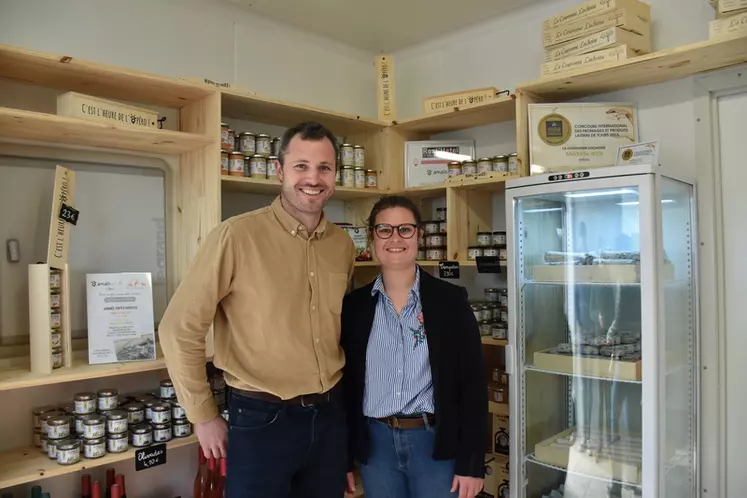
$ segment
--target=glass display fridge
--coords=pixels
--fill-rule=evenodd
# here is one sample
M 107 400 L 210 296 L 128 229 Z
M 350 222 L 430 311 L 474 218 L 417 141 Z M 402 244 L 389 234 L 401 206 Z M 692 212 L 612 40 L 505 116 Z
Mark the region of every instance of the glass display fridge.
M 680 498 L 697 497 L 698 390 L 694 184 L 650 166 L 629 166 L 533 176 L 506 183 L 509 265 L 509 308 L 517 311 L 509 316 L 510 345 L 507 349 L 507 369 L 510 374 L 510 410 L 511 496 L 515 498 L 604 498 L 611 497 Z

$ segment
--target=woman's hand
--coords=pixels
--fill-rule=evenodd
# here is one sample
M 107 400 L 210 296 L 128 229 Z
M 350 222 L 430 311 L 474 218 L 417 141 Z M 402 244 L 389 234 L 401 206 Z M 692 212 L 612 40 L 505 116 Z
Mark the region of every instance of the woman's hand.
M 473 498 L 483 489 L 484 481 L 483 479 L 471 477 L 467 477 L 455 475 L 453 481 L 451 492 L 459 491 L 458 498 Z

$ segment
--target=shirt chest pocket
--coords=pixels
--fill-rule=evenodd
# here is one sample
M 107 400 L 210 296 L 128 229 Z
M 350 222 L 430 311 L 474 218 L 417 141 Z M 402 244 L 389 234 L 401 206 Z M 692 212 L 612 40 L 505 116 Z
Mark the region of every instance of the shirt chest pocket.
M 347 290 L 348 280 L 347 274 L 343 273 L 331 273 L 329 276 L 327 293 L 328 299 L 328 306 L 331 312 L 335 314 L 341 314 L 342 306 L 343 299 Z

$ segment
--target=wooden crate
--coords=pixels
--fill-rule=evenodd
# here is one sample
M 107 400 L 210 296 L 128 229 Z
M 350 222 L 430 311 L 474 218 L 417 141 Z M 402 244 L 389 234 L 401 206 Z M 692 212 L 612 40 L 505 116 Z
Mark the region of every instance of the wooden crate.
M 544 63 L 550 62 L 601 50 L 626 45 L 637 54 L 646 54 L 651 52 L 651 39 L 650 34 L 642 35 L 628 31 L 618 27 L 612 27 L 602 31 L 558 45 L 550 49 L 545 49 Z
M 158 112 L 109 100 L 73 92 L 68 92 L 57 97 L 57 115 L 79 118 L 97 122 L 125 126 L 132 126 L 141 128 L 158 129 Z
M 709 2 L 716 11 L 718 15 L 734 15 L 738 13 L 743 10 L 747 10 L 747 0 L 709 0 Z
M 554 353 L 552 348 L 534 353 L 534 367 L 543 370 L 572 374 L 586 375 L 617 380 L 638 381 L 642 380 L 642 361 L 628 361 L 616 360 L 600 357 L 560 354 Z
M 424 114 L 436 113 L 451 110 L 458 108 L 463 109 L 489 104 L 495 101 L 499 91 L 494 87 L 481 88 L 423 98 L 423 110 Z
M 543 21 L 543 33 L 552 31 L 556 27 L 569 24 L 585 18 L 596 16 L 622 8 L 625 8 L 635 12 L 640 17 L 647 20 L 651 20 L 650 13 L 650 5 L 636 0 L 590 0 Z
M 541 75 L 545 76 L 562 73 L 583 68 L 587 69 L 594 66 L 625 60 L 637 56 L 636 52 L 626 45 L 619 46 L 594 52 L 584 54 L 550 62 L 541 65 Z
M 546 48 L 570 41 L 581 37 L 585 37 L 612 27 L 618 27 L 642 35 L 650 35 L 650 24 L 648 20 L 639 16 L 634 10 L 623 8 L 594 17 L 583 19 L 567 25 L 557 27 L 543 33 L 543 46 Z
M 612 444 L 605 448 L 599 453 L 589 454 L 589 452 L 560 442 L 557 440 L 567 439 L 576 428 L 571 428 L 547 439 L 535 445 L 535 457 L 538 461 L 564 468 L 577 473 L 608 479 L 614 479 L 637 484 L 641 482 L 641 471 L 642 467 L 640 445 L 640 437 L 629 440 L 621 440 Z
M 747 12 L 744 13 L 727 17 L 723 19 L 719 19 L 709 22 L 709 39 L 717 39 L 723 37 L 728 37 L 738 35 L 747 36 Z

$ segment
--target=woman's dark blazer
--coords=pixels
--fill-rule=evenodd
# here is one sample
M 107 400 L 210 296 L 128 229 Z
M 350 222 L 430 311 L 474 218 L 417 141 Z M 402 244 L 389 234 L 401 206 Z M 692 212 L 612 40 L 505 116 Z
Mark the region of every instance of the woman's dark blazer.
M 455 475 L 477 477 L 483 477 L 487 424 L 488 402 L 482 348 L 478 325 L 469 305 L 467 292 L 464 288 L 438 279 L 418 267 L 420 274 L 420 295 L 434 388 L 435 424 L 435 442 L 433 458 L 437 460 L 455 459 Z M 355 460 L 366 464 L 369 453 L 370 442 L 366 419 L 363 415 L 363 399 L 367 348 L 379 294 L 372 295 L 373 282 L 351 292 L 344 298 L 341 322 L 341 342 L 346 358 L 343 378 L 349 431 L 349 468 Z

